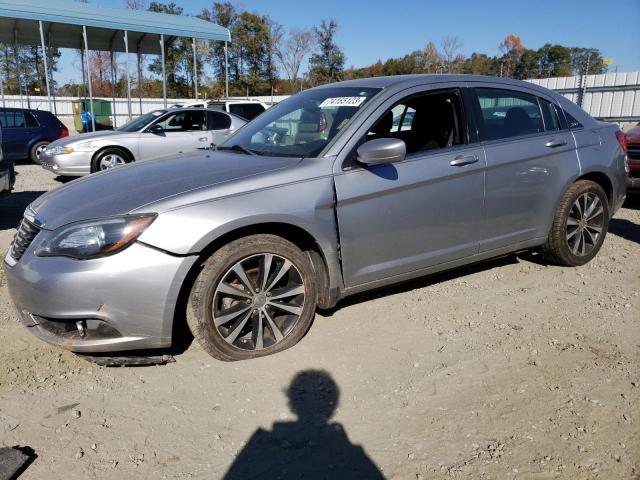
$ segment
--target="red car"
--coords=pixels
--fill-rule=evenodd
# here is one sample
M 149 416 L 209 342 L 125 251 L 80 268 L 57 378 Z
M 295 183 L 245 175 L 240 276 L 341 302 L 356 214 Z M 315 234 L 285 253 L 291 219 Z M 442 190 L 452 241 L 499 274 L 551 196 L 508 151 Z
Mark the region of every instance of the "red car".
M 625 133 L 626 142 L 629 170 L 630 168 L 630 177 L 629 188 L 634 189 L 640 189 L 640 123 Z

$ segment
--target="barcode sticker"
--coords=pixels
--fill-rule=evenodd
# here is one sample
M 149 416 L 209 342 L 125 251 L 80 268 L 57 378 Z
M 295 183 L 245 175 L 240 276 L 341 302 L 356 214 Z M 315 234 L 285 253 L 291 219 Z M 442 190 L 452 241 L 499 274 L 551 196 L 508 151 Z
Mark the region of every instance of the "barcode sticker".
M 334 97 L 325 99 L 319 106 L 320 108 L 325 107 L 337 107 L 346 106 L 357 107 L 361 105 L 365 101 L 367 97 L 361 96 L 363 97 L 357 96 L 359 97 Z

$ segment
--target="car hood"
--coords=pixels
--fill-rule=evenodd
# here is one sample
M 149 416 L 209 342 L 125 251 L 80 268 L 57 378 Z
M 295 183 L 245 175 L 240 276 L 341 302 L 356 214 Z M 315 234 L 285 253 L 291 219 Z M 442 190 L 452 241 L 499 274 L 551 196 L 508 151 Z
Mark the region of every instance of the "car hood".
M 100 140 L 104 138 L 111 137 L 116 137 L 121 136 L 132 135 L 132 132 L 126 132 L 114 130 L 109 130 L 105 131 L 101 131 L 84 133 L 76 135 L 68 136 L 53 142 L 48 146 L 66 146 L 71 144 L 76 143 L 92 140 Z
M 144 206 L 149 206 L 149 212 L 162 213 L 151 204 L 192 191 L 293 166 L 300 162 L 300 158 L 262 157 L 230 152 L 195 152 L 188 155 L 130 164 L 75 180 L 36 199 L 29 207 L 44 228 L 50 230 L 72 222 L 95 218 L 129 213 Z

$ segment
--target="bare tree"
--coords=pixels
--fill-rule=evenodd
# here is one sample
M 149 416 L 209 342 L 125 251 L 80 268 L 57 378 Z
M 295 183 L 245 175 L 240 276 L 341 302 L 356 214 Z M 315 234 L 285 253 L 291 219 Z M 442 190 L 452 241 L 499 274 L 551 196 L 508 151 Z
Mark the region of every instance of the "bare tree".
M 281 28 L 274 30 L 275 54 L 277 59 L 292 87 L 294 89 L 299 75 L 301 66 L 306 56 L 310 54 L 313 46 L 313 35 L 311 31 L 300 29 L 290 29 L 287 38 L 285 39 Z
M 453 72 L 457 70 L 461 60 L 464 61 L 464 55 L 457 53 L 463 45 L 463 43 L 459 37 L 455 36 L 447 36 L 442 40 L 441 45 L 443 62 L 448 72 Z

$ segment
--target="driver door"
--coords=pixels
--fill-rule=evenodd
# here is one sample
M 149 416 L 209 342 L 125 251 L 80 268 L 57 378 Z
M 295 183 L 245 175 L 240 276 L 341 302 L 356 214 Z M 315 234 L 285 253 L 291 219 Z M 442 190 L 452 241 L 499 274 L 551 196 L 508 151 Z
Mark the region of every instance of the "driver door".
M 474 255 L 478 252 L 483 212 L 485 157 L 482 147 L 469 141 L 461 90 L 457 88 L 442 90 L 418 90 L 406 97 L 400 94 L 383 105 L 375 118 L 362 126 L 355 146 L 335 176 L 338 219 L 344 279 L 347 288 L 419 271 Z M 407 156 L 402 162 L 368 167 L 355 161 L 357 146 L 373 138 L 402 138 L 407 146 Z
M 183 110 L 169 113 L 162 117 L 152 124 L 161 126 L 164 130 L 158 134 L 150 131 L 150 127 L 141 132 L 139 138 L 139 159 L 145 160 L 167 156 L 178 155 L 194 151 L 200 148 L 206 148 L 211 144 L 210 136 L 207 131 L 206 114 L 204 110 Z

